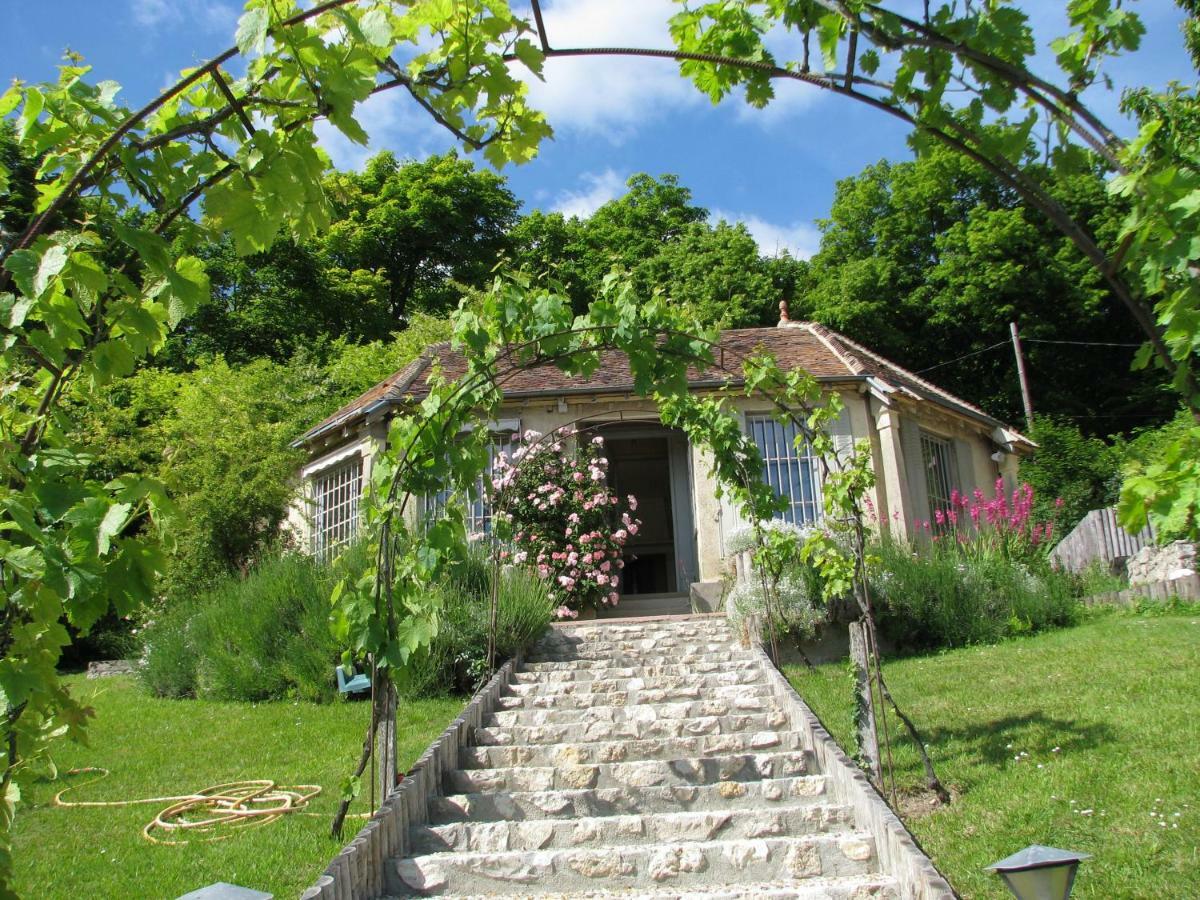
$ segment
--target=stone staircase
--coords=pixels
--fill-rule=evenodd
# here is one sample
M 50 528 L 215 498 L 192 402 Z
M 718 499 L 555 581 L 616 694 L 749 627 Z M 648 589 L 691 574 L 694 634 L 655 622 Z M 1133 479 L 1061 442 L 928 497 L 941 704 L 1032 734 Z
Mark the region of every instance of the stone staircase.
M 557 626 L 539 641 L 459 758 L 460 767 L 444 776 L 443 795 L 430 799 L 429 822 L 409 829 L 409 856 L 387 863 L 387 890 L 395 896 L 453 895 L 824 898 L 899 898 L 897 882 L 880 873 L 872 835 L 856 829 L 851 807 L 831 802 L 811 749 L 771 696 L 759 659 L 738 645 L 723 617 L 706 616 Z

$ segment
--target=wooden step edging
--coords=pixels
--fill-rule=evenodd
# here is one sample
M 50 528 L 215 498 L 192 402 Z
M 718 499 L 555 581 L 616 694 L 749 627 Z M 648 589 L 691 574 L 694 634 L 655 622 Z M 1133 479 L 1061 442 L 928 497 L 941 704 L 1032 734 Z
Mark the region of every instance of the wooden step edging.
M 443 776 L 459 767 L 459 750 L 468 744 L 472 734 L 498 706 L 497 702 L 512 679 L 512 674 L 522 663 L 524 653 L 518 653 L 500 667 L 486 685 L 473 696 L 460 714 L 424 752 L 397 788 L 390 792 L 368 822 L 335 858 L 311 887 L 301 894 L 301 900 L 375 900 L 386 895 L 385 865 L 390 858 L 407 856 L 410 826 L 427 824 L 430 798 L 442 795 Z

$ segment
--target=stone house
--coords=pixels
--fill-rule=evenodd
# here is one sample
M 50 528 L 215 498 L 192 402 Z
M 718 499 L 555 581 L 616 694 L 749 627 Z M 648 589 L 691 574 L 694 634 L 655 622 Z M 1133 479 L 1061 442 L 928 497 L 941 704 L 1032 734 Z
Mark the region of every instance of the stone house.
M 576 420 L 605 436 L 614 489 L 637 496 L 642 529 L 626 548 L 630 556 L 624 569 L 623 598 L 623 615 L 639 607 L 645 612 L 688 611 L 687 596 L 709 597 L 728 569 L 730 536 L 743 525 L 734 509 L 719 499 L 702 449 L 690 446 L 682 433 L 661 426 L 655 406 L 634 394 L 627 361 L 619 352 L 607 352 L 591 379 L 572 378 L 550 366 L 520 372 L 505 381 L 503 412 L 490 426 L 498 453 L 510 447 L 515 437 L 529 429 L 544 433 Z M 778 327 L 724 330 L 717 355 L 726 369 L 738 370 L 744 357 L 761 349 L 772 353 L 781 367 L 803 367 L 828 391 L 840 394 L 844 408 L 832 434 L 839 447 L 867 438 L 876 475 L 874 503 L 880 527 L 902 537 L 949 502 L 951 491 L 988 490 L 998 477 L 1014 481 L 1019 457 L 1034 448 L 1027 438 L 981 410 L 820 324 L 787 320 L 785 313 Z M 308 451 L 308 460 L 301 470 L 302 498 L 293 521 L 313 553 L 328 553 L 351 538 L 356 528 L 360 492 L 394 413 L 422 397 L 433 360 L 450 379 L 463 370 L 464 359 L 444 344 L 430 347 L 424 355 L 306 432 L 293 445 Z M 734 396 L 731 402 L 762 453 L 765 479 L 789 502 L 782 518 L 799 526 L 813 523 L 821 516 L 821 485 L 817 460 L 793 449 L 794 428 L 774 422 L 764 401 Z M 723 391 L 728 383 L 725 372 L 691 372 L 694 391 Z M 467 513 L 472 529 L 486 530 L 489 516 L 484 499 L 477 499 Z M 419 503 L 418 514 L 436 500 Z

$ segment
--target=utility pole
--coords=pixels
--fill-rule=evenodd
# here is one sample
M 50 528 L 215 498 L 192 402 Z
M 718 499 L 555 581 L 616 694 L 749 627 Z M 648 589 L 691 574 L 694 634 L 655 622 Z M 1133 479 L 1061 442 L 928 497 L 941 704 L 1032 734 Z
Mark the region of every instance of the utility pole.
M 1015 321 L 1010 323 L 1011 336 L 1017 363 L 1017 369 L 1027 427 L 1032 430 L 1033 409 L 1027 373 L 1017 325 Z

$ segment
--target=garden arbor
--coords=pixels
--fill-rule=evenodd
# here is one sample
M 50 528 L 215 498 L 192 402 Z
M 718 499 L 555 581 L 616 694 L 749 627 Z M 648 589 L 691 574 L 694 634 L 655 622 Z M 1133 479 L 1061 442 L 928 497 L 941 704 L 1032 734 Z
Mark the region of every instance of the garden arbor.
M 1143 129 L 1135 141 L 1123 141 L 1078 99 L 1099 77 L 1103 58 L 1135 48 L 1142 29 L 1135 15 L 1109 2 L 1068 4 L 1072 33 L 1055 45 L 1062 83 L 1037 78 L 1025 66 L 1035 47 L 1023 12 L 995 2 L 925 3 L 917 19 L 868 0 L 794 0 L 705 3 L 683 8 L 671 21 L 674 48 L 555 48 L 550 14 L 534 0 L 531 21 L 513 13 L 504 0 L 459 0 L 455 3 L 328 0 L 306 9 L 285 0 L 250 0 L 238 26 L 236 45 L 195 70 L 136 112 L 117 106 L 115 84 L 88 85 L 80 59 L 69 59 L 55 85 L 15 85 L 0 95 L 0 116 L 12 116 L 21 150 L 40 161 L 29 223 L 0 244 L 0 331 L 6 400 L 0 420 L 3 583 L 6 596 L 0 681 L 5 703 L 0 783 L 6 827 L 15 813 L 19 781 L 50 769 L 47 748 L 53 735 L 81 731 L 88 715 L 61 687 L 54 668 L 67 637 L 61 618 L 85 630 L 111 605 L 124 612 L 150 597 L 160 557 L 140 526 L 150 517 L 168 534 L 170 508 L 161 486 L 142 478 L 95 483 L 60 422 L 64 393 L 79 380 L 96 390 L 131 371 L 209 291 L 202 263 L 187 252 L 201 236 L 228 232 L 242 254 L 263 250 L 282 232 L 303 239 L 329 224 L 319 179 L 327 166 L 311 126 L 320 117 L 360 144 L 368 138 L 354 114 L 359 104 L 380 90 L 403 89 L 436 121 L 495 165 L 529 160 L 551 129 L 529 105 L 516 66 L 539 77 L 546 58 L 637 55 L 670 59 L 713 100 L 739 87 L 756 106 L 768 102 L 777 82 L 796 79 L 871 107 L 912 127 L 915 146 L 939 140 L 994 173 L 1063 230 L 1096 267 L 1148 340 L 1141 362 L 1158 361 L 1194 411 L 1200 404 L 1193 364 L 1200 328 L 1192 240 L 1200 210 L 1200 175 L 1194 167 L 1194 98 L 1180 91 L 1165 98 L 1142 97 Z M 1022 150 L 1039 121 L 1059 137 L 1050 161 L 1068 168 L 1096 158 L 1114 175 L 1113 189 L 1129 199 L 1131 214 L 1115 246 L 1103 247 L 1021 168 Z M 1183 436 L 1164 467 L 1130 483 L 1125 506 L 1130 522 L 1152 510 L 1194 523 L 1200 426 Z M 498 290 L 488 319 L 459 315 L 460 339 L 483 359 L 496 349 L 501 327 L 534 310 L 533 322 L 555 321 L 528 293 Z M 405 558 L 400 572 L 381 554 L 378 587 L 358 586 L 338 602 L 343 621 L 379 623 L 362 604 L 402 580 L 435 571 L 456 535 L 435 531 L 434 556 Z M 667 322 L 642 318 L 642 338 L 630 332 L 630 303 L 599 304 L 586 318 L 634 356 L 658 345 L 644 337 Z M 378 648 L 387 664 L 401 664 L 431 626 L 417 604 L 405 641 Z M 777 61 L 766 43 L 779 30 L 802 36 L 802 58 Z M 672 413 L 700 428 L 722 428 L 709 411 L 688 406 Z M 571 342 L 549 332 L 534 336 L 547 359 Z M 1007 129 L 984 125 L 1018 108 L 1026 118 Z M 452 471 L 468 472 L 476 463 L 460 452 L 449 448 Z M 490 380 L 475 397 L 484 409 L 500 387 Z M 414 433 L 406 438 L 423 453 L 441 447 Z M 8 828 L 3 828 L 0 880 L 6 884 Z M 239 55 L 247 62 L 241 78 L 228 71 Z M 745 377 L 768 379 L 766 366 Z M 200 201 L 203 218 L 186 215 Z

